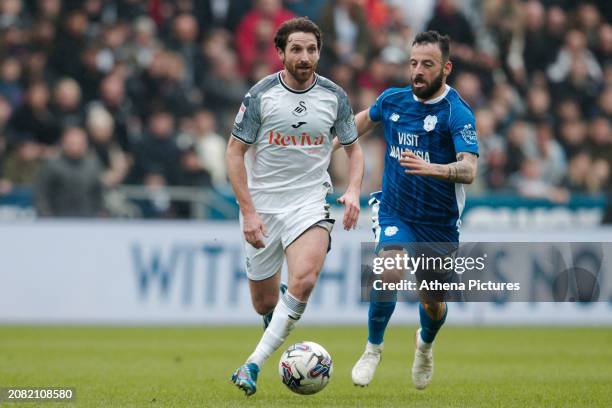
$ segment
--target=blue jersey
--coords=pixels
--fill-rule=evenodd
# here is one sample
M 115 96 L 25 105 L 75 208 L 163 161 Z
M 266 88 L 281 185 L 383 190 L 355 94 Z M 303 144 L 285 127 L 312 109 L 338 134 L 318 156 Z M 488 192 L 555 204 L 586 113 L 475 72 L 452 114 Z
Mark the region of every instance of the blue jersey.
M 457 227 L 465 201 L 465 195 L 462 184 L 444 181 L 429 177 L 407 174 L 399 162 L 402 152 L 408 150 L 430 163 L 445 164 L 455 162 L 457 153 L 462 152 L 478 153 L 478 146 L 474 115 L 471 109 L 453 88 L 447 85 L 444 94 L 439 97 L 424 103 L 417 100 L 410 87 L 404 88 L 391 88 L 383 92 L 369 110 L 369 116 L 372 121 L 382 121 L 386 146 L 384 171 L 380 204 L 380 212 L 385 215 L 397 218 L 408 223 L 428 224 L 432 226 Z

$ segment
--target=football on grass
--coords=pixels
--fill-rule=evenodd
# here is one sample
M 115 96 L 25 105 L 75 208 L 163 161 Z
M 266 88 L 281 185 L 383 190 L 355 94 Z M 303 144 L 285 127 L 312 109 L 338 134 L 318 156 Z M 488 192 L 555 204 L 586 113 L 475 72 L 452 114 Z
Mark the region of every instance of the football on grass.
M 316 343 L 307 341 L 294 344 L 287 349 L 283 354 L 279 363 L 279 374 L 283 383 L 292 391 L 299 394 L 306 395 L 314 394 L 322 390 L 328 383 L 331 377 L 333 369 L 332 360 L 328 352 L 320 345 Z

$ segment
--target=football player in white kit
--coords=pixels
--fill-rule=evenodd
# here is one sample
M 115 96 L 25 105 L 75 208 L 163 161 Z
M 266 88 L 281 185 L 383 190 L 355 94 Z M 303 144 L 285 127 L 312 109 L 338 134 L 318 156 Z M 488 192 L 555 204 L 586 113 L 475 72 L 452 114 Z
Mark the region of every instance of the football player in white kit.
M 232 376 L 232 381 L 249 396 L 255 393 L 257 376 L 264 362 L 282 344 L 305 309 L 310 294 L 314 287 L 330 245 L 330 234 L 334 220 L 330 219 L 325 197 L 331 190 L 331 181 L 327 171 L 330 161 L 334 135 L 343 144 L 349 160 L 349 185 L 344 195 L 337 200 L 345 206 L 343 225 L 347 231 L 355 227 L 359 214 L 359 199 L 363 170 L 363 154 L 358 143 L 354 117 L 345 92 L 333 82 L 315 73 L 321 50 L 321 34 L 319 28 L 307 18 L 295 18 L 284 23 L 278 30 L 274 39 L 278 54 L 284 65 L 284 69 L 261 80 L 247 93 L 236 117 L 226 154 L 229 178 L 240 206 L 240 222 L 245 238 L 246 268 L 252 301 L 256 312 L 264 316 L 273 312 L 271 319 L 256 349 Z M 286 257 L 289 273 L 287 290 L 279 297 L 280 272 Z

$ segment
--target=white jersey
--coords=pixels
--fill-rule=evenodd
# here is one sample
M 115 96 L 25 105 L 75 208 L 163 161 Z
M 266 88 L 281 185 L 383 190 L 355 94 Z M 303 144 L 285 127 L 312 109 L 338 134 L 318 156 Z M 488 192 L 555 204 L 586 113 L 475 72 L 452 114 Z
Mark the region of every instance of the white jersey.
M 252 87 L 246 95 L 236 117 L 232 132 L 233 137 L 253 146 L 247 153 L 245 160 L 248 180 L 248 188 L 258 212 L 265 213 L 283 212 L 324 198 L 331 189 L 331 181 L 327 170 L 329 166 L 333 136 L 337 136 L 343 145 L 351 144 L 358 138 L 352 110 L 345 92 L 338 85 L 317 74 L 313 85 L 302 91 L 293 90 L 284 83 L 280 72 L 268 76 Z

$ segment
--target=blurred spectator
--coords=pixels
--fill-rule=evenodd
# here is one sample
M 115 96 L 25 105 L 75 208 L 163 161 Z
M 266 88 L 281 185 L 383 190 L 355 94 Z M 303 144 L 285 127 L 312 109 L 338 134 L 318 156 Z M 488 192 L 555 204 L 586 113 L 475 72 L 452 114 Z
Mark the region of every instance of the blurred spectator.
M 508 174 L 512 174 L 521 171 L 522 163 L 528 159 L 533 159 L 537 154 L 536 146 L 533 134 L 530 129 L 524 121 L 518 120 L 511 125 L 508 131 L 507 138 L 507 157 L 506 170 Z M 539 167 L 537 170 L 537 177 L 541 176 Z M 530 176 L 533 173 L 529 172 Z
M 236 106 L 239 106 L 244 96 L 248 91 L 249 87 L 245 80 L 239 74 L 237 56 L 233 53 L 228 51 L 218 56 L 213 65 L 209 74 L 203 79 L 202 88 L 206 97 L 205 106 L 215 113 L 217 119 L 225 129 L 229 127 L 229 123 L 233 121 L 236 110 Z
M 546 88 L 534 86 L 529 89 L 526 96 L 527 110 L 525 119 L 529 122 L 533 123 L 544 122 L 549 122 L 553 119 L 550 113 L 551 109 L 551 98 Z
M 52 111 L 58 126 L 62 129 L 68 127 L 81 126 L 83 121 L 81 98 L 81 91 L 77 82 L 70 78 L 63 78 L 55 85 Z
M 151 64 L 155 52 L 159 50 L 161 46 L 156 36 L 157 32 L 154 21 L 150 18 L 145 16 L 141 16 L 133 22 L 133 37 L 128 49 L 128 60 L 138 69 L 145 69 Z
M 599 95 L 597 102 L 596 112 L 604 116 L 609 120 L 612 120 L 612 85 L 608 85 L 603 92 Z
M 566 35 L 565 44 L 561 49 L 556 57 L 555 61 L 547 68 L 547 73 L 552 82 L 558 83 L 563 81 L 569 76 L 573 66 L 577 60 L 584 64 L 584 69 L 588 77 L 594 81 L 600 81 L 602 77 L 602 70 L 592 52 L 587 47 L 587 41 L 586 36 L 583 32 L 576 30 L 571 30 Z
M 20 139 L 17 143 L 7 157 L 4 163 L 3 174 L 4 178 L 11 183 L 12 186 L 19 187 L 33 187 L 39 171 L 42 161 L 42 149 L 39 144 L 30 139 Z
M 544 182 L 553 185 L 559 185 L 567 169 L 565 154 L 561 146 L 554 137 L 552 127 L 546 122 L 542 122 L 537 125 L 536 130 L 537 158 L 540 164 L 541 177 Z
M 216 132 L 216 124 L 215 119 L 211 112 L 206 110 L 200 110 L 194 116 L 194 129 L 193 127 L 195 149 L 200 165 L 210 174 L 213 184 L 218 187 L 226 184 L 227 180 L 225 158 L 226 140 Z
M 433 16 L 427 25 L 427 30 L 433 30 L 449 35 L 453 44 L 454 53 L 462 58 L 466 58 L 471 53 L 471 49 L 475 44 L 475 37 L 472 26 L 463 13 L 459 10 L 456 0 L 439 0 L 434 10 Z
M 464 66 L 472 66 L 476 61 L 475 42 L 476 40 L 474 30 L 466 16 L 459 10 L 456 0 L 439 0 L 435 8 L 432 18 L 427 25 L 427 30 L 434 30 L 450 36 L 451 42 L 451 57 L 454 61 L 455 68 L 453 74 L 457 74 L 462 70 Z
M 336 0 L 327 4 L 323 12 L 320 23 L 324 43 L 321 63 L 325 64 L 324 69 L 329 69 L 333 62 L 338 62 L 347 64 L 357 71 L 365 67 L 366 58 L 370 56 L 371 42 L 366 16 L 360 0 Z
M 181 175 L 179 184 L 183 186 L 204 187 L 210 187 L 212 184 L 210 173 L 203 167 L 197 152 L 194 147 L 189 147 L 181 152 Z
M 99 105 L 94 105 L 90 109 L 87 115 L 86 124 L 86 128 L 89 134 L 91 146 L 93 151 L 97 157 L 104 170 L 102 177 L 102 181 L 105 187 L 114 187 L 122 183 L 127 174 L 129 166 L 126 155 L 114 138 L 114 122 L 112 117 L 105 108 Z
M 4 29 L 11 26 L 25 23 L 26 14 L 25 14 L 22 0 L 3 0 L 0 4 L 0 29 Z
M 583 150 L 574 155 L 569 162 L 568 171 L 563 180 L 563 185 L 572 192 L 577 193 L 584 193 L 588 191 L 587 184 L 587 180 L 590 170 L 592 164 L 588 153 Z
M 558 203 L 564 203 L 568 201 L 569 197 L 568 191 L 562 188 L 556 187 L 542 178 L 541 165 L 536 159 L 526 159 L 521 164 L 520 172 L 513 175 L 510 180 L 511 184 L 521 196 L 528 198 L 543 198 Z
M 388 78 L 389 71 L 388 67 L 381 58 L 373 58 L 369 63 L 366 71 L 361 74 L 358 79 L 357 83 L 361 89 L 365 88 L 374 90 L 378 94 L 382 93 L 385 89 L 389 87 L 389 76 Z
M 496 121 L 495 114 L 490 109 L 482 108 L 476 111 L 476 124 L 479 140 L 479 150 L 480 154 L 479 167 L 477 174 L 476 185 L 470 189 L 477 189 L 481 191 L 487 188 L 498 188 L 504 185 L 506 180 L 504 168 L 506 161 L 500 162 L 499 153 L 505 151 L 505 143 L 502 137 L 496 133 Z
M 592 119 L 589 125 L 589 139 L 591 155 L 595 160 L 600 159 L 608 163 L 612 164 L 612 127 L 609 120 L 602 116 L 599 116 Z
M 477 109 L 484 105 L 485 99 L 482 89 L 481 82 L 478 76 L 470 72 L 462 72 L 456 75 L 454 86 L 464 100 L 469 104 L 472 109 Z
M 147 131 L 140 142 L 137 143 L 134 148 L 134 162 L 130 176 L 130 182 L 138 184 L 146 183 L 147 177 L 154 175 L 153 179 L 153 186 L 164 185 L 177 185 L 180 181 L 180 159 L 180 151 L 175 140 L 175 124 L 174 119 L 170 113 L 166 111 L 159 111 L 152 114 L 149 119 Z M 160 180 L 164 180 L 162 184 Z
M 436 2 L 436 0 L 414 0 L 407 2 L 404 0 L 388 0 L 387 2 L 392 8 L 390 12 L 392 19 L 394 15 L 402 18 L 405 24 L 411 28 L 413 32 L 417 33 L 426 30 L 427 23 L 431 20 Z
M 529 0 L 523 4 L 524 20 L 524 34 L 521 36 L 523 65 L 528 75 L 532 75 L 536 71 L 544 71 L 555 56 L 555 52 L 554 43 L 546 33 L 545 20 L 545 10 L 541 2 L 537 0 Z
M 80 54 L 86 43 L 86 33 L 88 26 L 87 17 L 81 10 L 74 10 L 63 20 L 61 28 L 57 37 L 55 48 L 50 61 L 51 64 L 58 74 L 75 78 L 78 76 L 80 68 Z
M 154 171 L 153 171 L 146 174 L 144 178 L 144 185 L 148 195 L 147 199 L 138 201 L 143 218 L 172 218 L 176 216 L 176 212 L 175 205 L 172 203 L 170 195 L 167 190 L 167 182 L 163 175 Z
M 598 29 L 601 23 L 601 16 L 597 8 L 594 4 L 587 2 L 580 2 L 577 6 L 576 12 L 577 28 L 586 35 L 588 46 L 594 46 L 597 41 Z
M 227 0 L 199 0 L 195 2 L 195 8 L 200 25 L 208 29 L 212 28 L 216 29 L 221 28 L 231 32 L 234 32 L 243 16 L 249 11 L 251 4 L 250 0 L 237 1 Z
M 282 64 L 278 57 L 273 40 L 275 32 L 283 22 L 294 17 L 293 13 L 283 7 L 281 0 L 254 0 L 254 8 L 244 16 L 237 28 L 235 42 L 237 51 L 240 58 L 240 72 L 244 75 L 248 75 L 258 61 L 263 62 L 269 66 L 273 72 L 282 68 Z
M 18 140 L 24 138 L 33 140 L 44 145 L 51 146 L 57 142 L 59 137 L 57 125 L 49 106 L 50 98 L 48 86 L 43 82 L 35 82 L 29 86 L 26 93 L 25 102 L 21 107 L 17 109 L 11 118 L 10 126 L 13 137 Z
M 62 0 L 36 0 L 36 18 L 53 22 L 57 22 L 59 20 L 62 9 Z
M 61 153 L 56 157 L 49 159 L 40 170 L 35 191 L 37 212 L 39 216 L 72 217 L 95 217 L 103 214 L 102 199 L 102 168 L 96 158 L 88 153 L 87 135 L 82 128 L 72 127 L 64 131 L 61 141 Z
M 177 52 L 182 59 L 184 73 L 182 77 L 182 85 L 188 88 L 193 86 L 195 82 L 195 70 L 197 66 L 197 61 L 199 49 L 197 42 L 199 31 L 198 22 L 194 16 L 187 14 L 182 14 L 174 18 L 173 25 L 173 36 L 169 47 Z
M 125 85 L 123 80 L 119 75 L 111 74 L 104 78 L 100 84 L 99 103 L 103 105 L 106 110 L 110 113 L 113 118 L 115 129 L 115 137 L 117 141 L 124 150 L 130 152 L 134 143 L 129 127 L 130 122 L 133 118 L 132 105 L 130 100 L 125 96 Z
M 610 64 L 612 60 L 612 26 L 610 22 L 601 25 L 599 29 L 597 41 L 595 45 L 594 50 L 596 56 L 599 62 L 602 66 L 606 64 Z
M 560 142 L 564 148 L 567 155 L 571 157 L 583 150 L 587 145 L 587 127 L 583 121 L 564 121 L 560 127 Z
M 21 75 L 21 66 L 18 60 L 14 58 L 7 58 L 1 63 L 0 70 L 0 95 L 4 97 L 10 104 L 14 108 L 21 104 L 23 95 L 23 91 L 19 82 Z

